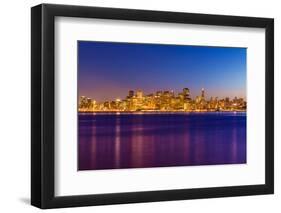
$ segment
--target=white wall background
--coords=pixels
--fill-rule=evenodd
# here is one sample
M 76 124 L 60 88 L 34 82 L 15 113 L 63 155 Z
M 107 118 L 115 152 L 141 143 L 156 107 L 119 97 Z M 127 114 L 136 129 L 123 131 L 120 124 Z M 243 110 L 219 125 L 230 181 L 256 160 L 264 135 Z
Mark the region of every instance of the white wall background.
M 35 0 L 23 1 L 22 0 L 1 1 L 0 62 L 0 136 L 1 140 L 0 157 L 0 167 L 1 171 L 0 180 L 0 212 L 39 212 L 40 210 L 29 205 L 30 189 L 30 7 L 43 2 Z M 281 67 L 279 59 L 281 54 L 280 40 L 281 36 L 281 15 L 280 11 L 281 5 L 278 0 L 251 1 L 243 0 L 228 1 L 222 0 L 195 0 L 191 1 L 187 0 L 121 0 L 117 1 L 111 0 L 104 1 L 100 0 L 55 0 L 51 1 L 45 0 L 44 3 L 70 4 L 95 6 L 116 7 L 157 10 L 164 10 L 188 12 L 218 14 L 252 16 L 269 17 L 275 18 L 275 130 L 275 187 L 275 195 L 256 196 L 229 198 L 207 199 L 180 201 L 104 206 L 49 210 L 53 212 L 93 212 L 145 212 L 149 211 L 160 212 L 214 212 L 218 213 L 223 212 L 279 212 L 281 208 L 281 170 L 280 166 L 281 158 L 281 146 L 279 142 L 281 138 L 281 121 L 280 117 L 281 101 L 281 75 L 278 71 Z

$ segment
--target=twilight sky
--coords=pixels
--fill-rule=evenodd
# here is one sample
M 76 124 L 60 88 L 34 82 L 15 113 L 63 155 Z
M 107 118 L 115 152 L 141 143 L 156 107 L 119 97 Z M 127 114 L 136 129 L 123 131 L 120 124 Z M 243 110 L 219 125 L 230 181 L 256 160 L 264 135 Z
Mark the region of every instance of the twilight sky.
M 192 99 L 200 94 L 201 87 L 205 87 L 205 96 L 208 98 L 217 96 L 220 98 L 228 97 L 233 98 L 236 96 L 246 98 L 246 48 L 236 48 L 218 47 L 175 45 L 127 43 L 106 42 L 78 41 L 78 93 L 79 97 L 83 95 L 94 99 L 98 101 L 113 100 L 117 98 L 124 99 L 127 95 L 129 90 L 143 90 L 145 95 L 160 90 L 174 90 L 176 94 L 181 91 L 183 87 L 189 87 Z

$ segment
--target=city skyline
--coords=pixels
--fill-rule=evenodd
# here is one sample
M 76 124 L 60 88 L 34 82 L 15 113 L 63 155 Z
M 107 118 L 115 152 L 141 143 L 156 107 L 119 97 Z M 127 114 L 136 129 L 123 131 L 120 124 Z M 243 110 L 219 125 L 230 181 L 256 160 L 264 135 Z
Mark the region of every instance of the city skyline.
M 98 102 L 94 99 L 85 96 L 81 96 L 79 100 L 78 109 L 79 112 L 140 112 L 138 111 L 147 112 L 203 112 L 226 111 L 246 111 L 247 106 L 247 102 L 243 98 L 234 96 L 236 97 L 233 99 L 227 97 L 220 99 L 216 96 L 209 99 L 206 98 L 206 92 L 204 88 L 201 88 L 201 94 L 194 99 L 191 98 L 191 94 L 189 88 L 185 87 L 187 88 L 182 88 L 182 92 L 176 93 L 173 91 L 166 90 L 162 91 L 155 91 L 154 93 L 146 94 L 140 90 L 135 91 L 133 90 L 129 90 L 126 96 L 122 98 L 117 98 L 113 100 L 109 100 L 102 102 Z
M 228 98 L 240 97 L 246 99 L 246 48 L 212 47 L 177 45 L 147 44 L 107 42 L 78 41 L 78 96 L 87 96 L 101 102 L 118 98 L 122 99 L 125 93 L 130 90 L 141 90 L 146 94 L 152 93 L 156 90 L 168 90 L 177 93 L 187 85 L 192 92 L 191 99 L 199 95 L 201 88 L 208 88 L 208 92 L 205 98 L 216 97 L 221 98 L 230 97 Z

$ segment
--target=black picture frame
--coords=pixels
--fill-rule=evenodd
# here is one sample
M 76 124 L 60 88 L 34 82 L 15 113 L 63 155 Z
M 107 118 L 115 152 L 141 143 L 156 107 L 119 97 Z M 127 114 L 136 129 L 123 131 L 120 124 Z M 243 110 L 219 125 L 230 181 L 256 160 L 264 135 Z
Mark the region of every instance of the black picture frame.
M 31 8 L 31 204 L 42 209 L 51 208 L 69 207 L 112 204 L 147 202 L 219 197 L 270 194 L 274 193 L 274 20 L 270 18 L 265 18 L 230 16 L 186 13 L 140 10 L 95 7 L 42 4 Z M 231 186 L 207 188 L 169 190 L 104 194 L 62 196 L 56 197 L 54 193 L 55 185 L 54 154 L 55 110 L 54 59 L 54 21 L 57 16 L 109 19 L 154 22 L 230 26 L 260 28 L 264 28 L 266 33 L 265 63 L 265 83 L 266 87 L 265 126 L 265 184 L 257 185 Z

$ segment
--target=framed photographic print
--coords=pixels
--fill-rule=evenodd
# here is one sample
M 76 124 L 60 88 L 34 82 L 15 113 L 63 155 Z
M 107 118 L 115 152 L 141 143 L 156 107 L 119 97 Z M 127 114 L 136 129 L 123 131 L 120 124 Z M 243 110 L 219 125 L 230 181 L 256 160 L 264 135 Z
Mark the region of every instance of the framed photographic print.
M 40 208 L 51 208 L 130 203 L 249 195 L 272 194 L 274 190 L 274 20 L 269 18 L 245 17 L 107 8 L 43 4 L 31 8 L 31 21 L 32 57 L 31 70 L 32 82 L 31 203 Z

